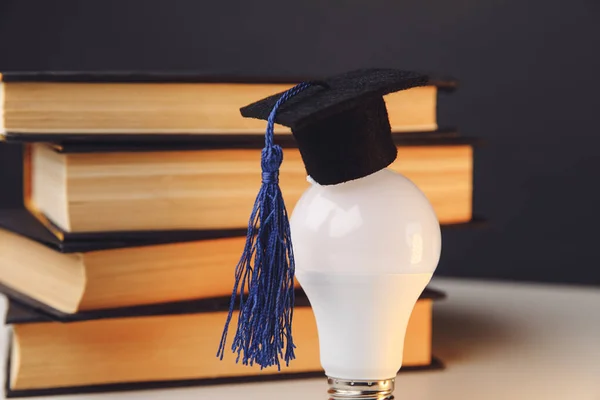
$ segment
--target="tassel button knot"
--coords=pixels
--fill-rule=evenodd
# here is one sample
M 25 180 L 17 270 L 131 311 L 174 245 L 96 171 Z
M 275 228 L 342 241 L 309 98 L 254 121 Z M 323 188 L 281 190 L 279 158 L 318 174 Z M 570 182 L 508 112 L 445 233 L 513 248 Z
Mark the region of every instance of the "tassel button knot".
M 278 183 L 279 174 L 278 170 L 273 172 L 263 172 L 262 175 L 262 181 L 264 184 L 277 183 Z

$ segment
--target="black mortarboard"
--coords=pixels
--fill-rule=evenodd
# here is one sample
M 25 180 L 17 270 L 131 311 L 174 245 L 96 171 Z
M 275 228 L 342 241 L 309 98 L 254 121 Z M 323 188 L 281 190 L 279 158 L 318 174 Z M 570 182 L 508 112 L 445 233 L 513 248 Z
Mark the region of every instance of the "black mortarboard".
M 350 72 L 328 78 L 315 84 L 290 98 L 279 107 L 274 122 L 291 128 L 300 150 L 308 175 L 318 183 L 324 185 L 335 184 L 363 177 L 385 168 L 393 162 L 397 155 L 397 148 L 393 142 L 386 107 L 383 97 L 386 94 L 428 84 L 428 77 L 419 73 L 389 69 L 364 69 Z M 242 116 L 267 120 L 276 103 L 281 98 L 282 92 L 241 108 Z

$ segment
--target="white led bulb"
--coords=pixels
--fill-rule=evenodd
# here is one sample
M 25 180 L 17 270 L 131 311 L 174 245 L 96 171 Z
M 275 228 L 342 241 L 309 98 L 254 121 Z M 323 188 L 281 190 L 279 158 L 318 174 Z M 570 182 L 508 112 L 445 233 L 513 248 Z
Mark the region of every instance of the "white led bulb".
M 293 212 L 290 220 L 296 267 L 296 275 L 311 302 L 318 326 L 321 363 L 331 383 L 330 393 L 333 399 L 353 398 L 372 392 L 374 396 L 361 398 L 385 399 L 392 394 L 394 378 L 401 366 L 406 328 L 415 303 L 430 280 L 439 260 L 441 248 L 440 226 L 432 206 L 422 192 L 407 178 L 388 169 L 384 169 L 365 177 L 334 185 L 321 185 L 311 180 L 311 187 L 304 193 Z

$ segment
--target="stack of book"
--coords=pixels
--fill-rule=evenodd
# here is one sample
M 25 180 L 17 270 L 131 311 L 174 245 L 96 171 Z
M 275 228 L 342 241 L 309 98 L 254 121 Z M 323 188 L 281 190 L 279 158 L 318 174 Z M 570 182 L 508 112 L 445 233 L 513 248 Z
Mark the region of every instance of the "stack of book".
M 264 122 L 240 117 L 239 107 L 293 86 L 293 82 L 223 82 L 194 74 L 124 73 L 4 73 L 0 99 L 3 140 L 23 152 L 22 163 L 13 167 L 24 175 L 23 188 L 2 188 L 23 191 L 23 208 L 0 210 L 0 289 L 10 298 L 6 321 L 12 327 L 6 395 L 15 396 L 117 390 L 317 375 L 321 373 L 316 324 L 308 301 L 298 285 L 294 327 L 298 358 L 287 368 L 262 370 L 236 364 L 234 354 L 219 362 L 216 352 L 226 315 L 233 279 L 233 272 L 244 245 L 247 222 L 260 182 L 260 151 L 264 142 Z M 439 129 L 437 119 L 438 92 L 455 88 L 452 80 L 441 80 L 430 85 L 388 95 L 385 99 L 399 155 L 390 167 L 414 181 L 429 198 L 444 229 L 472 222 L 473 140 L 459 136 L 454 129 Z M 428 287 L 415 306 L 406 337 L 403 370 L 432 368 L 438 364 L 431 352 L 432 301 L 444 295 Z M 276 140 L 284 149 L 285 158 L 279 182 L 290 212 L 309 182 L 290 130 L 278 126 Z

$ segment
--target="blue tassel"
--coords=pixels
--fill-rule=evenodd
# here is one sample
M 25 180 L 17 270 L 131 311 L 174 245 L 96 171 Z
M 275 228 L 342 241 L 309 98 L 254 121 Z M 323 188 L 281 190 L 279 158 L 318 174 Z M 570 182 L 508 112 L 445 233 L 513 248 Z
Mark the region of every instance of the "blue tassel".
M 245 365 L 260 365 L 261 369 L 276 365 L 280 371 L 280 358 L 284 359 L 286 365 L 295 358 L 292 334 L 292 322 L 294 302 L 294 278 L 295 268 L 288 215 L 278 183 L 279 169 L 283 159 L 282 147 L 274 144 L 274 123 L 277 110 L 285 101 L 309 87 L 312 83 L 302 83 L 284 93 L 277 102 L 269 115 L 265 139 L 265 147 L 261 152 L 262 184 L 254 205 L 249 221 L 245 248 L 235 271 L 235 281 L 228 315 L 216 357 L 223 359 L 229 327 L 233 314 L 237 297 L 239 297 L 239 316 L 237 330 L 232 345 L 232 350 L 237 353 L 236 363 L 240 361 Z

